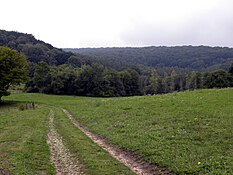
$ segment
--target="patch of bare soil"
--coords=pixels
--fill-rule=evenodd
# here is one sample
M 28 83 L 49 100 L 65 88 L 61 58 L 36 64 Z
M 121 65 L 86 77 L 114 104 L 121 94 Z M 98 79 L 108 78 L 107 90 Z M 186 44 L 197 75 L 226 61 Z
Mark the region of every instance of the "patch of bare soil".
M 10 173 L 8 170 L 0 168 L 0 175 L 9 175 Z
M 91 132 L 85 127 L 78 123 L 74 118 L 67 110 L 63 109 L 64 112 L 69 118 L 75 126 L 79 129 L 86 135 L 94 142 L 101 147 L 106 151 L 113 157 L 124 164 L 128 167 L 135 173 L 139 175 L 175 175 L 175 173 L 169 171 L 163 168 L 156 164 L 152 164 L 145 161 L 141 156 L 133 154 L 132 152 L 126 151 L 125 151 L 107 143 L 106 140 Z
M 56 170 L 56 174 L 59 175 L 67 174 L 70 175 L 84 175 L 83 167 L 81 163 L 73 156 L 65 146 L 62 141 L 62 139 L 56 131 L 54 125 L 54 113 L 51 109 L 49 116 L 49 128 L 50 130 L 48 134 L 48 138 L 47 142 L 50 148 L 51 158 L 52 161 L 55 166 Z

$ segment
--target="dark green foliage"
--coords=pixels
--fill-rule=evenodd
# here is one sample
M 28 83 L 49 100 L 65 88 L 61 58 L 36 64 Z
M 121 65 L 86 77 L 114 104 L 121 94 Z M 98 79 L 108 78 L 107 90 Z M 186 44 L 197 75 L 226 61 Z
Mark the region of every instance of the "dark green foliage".
M 163 75 L 159 75 L 156 70 L 152 69 L 149 75 L 142 74 L 134 69 L 129 68 L 119 72 L 115 70 L 107 68 L 99 64 L 94 64 L 93 66 L 87 65 L 83 65 L 79 68 L 74 68 L 70 65 L 50 66 L 44 62 L 33 65 L 34 71 L 30 81 L 27 84 L 27 92 L 38 92 L 65 95 L 92 96 L 112 97 L 113 96 L 128 96 L 148 94 L 159 94 L 177 92 L 187 90 L 192 90 L 206 88 L 214 88 L 233 87 L 233 76 L 225 71 L 221 70 L 207 73 L 193 72 L 186 74 L 174 70 Z
M 120 73 L 122 82 L 124 87 L 125 93 L 125 95 L 130 96 L 135 95 L 139 95 L 141 94 L 140 90 L 141 91 L 139 83 L 139 73 L 136 71 L 132 69 L 129 69 L 129 68 L 125 70 Z
M 68 58 L 68 64 L 69 64 L 74 67 L 81 67 L 81 64 L 82 66 L 85 62 L 84 59 L 86 58 L 82 58 L 82 56 L 78 54 L 77 55 L 73 55 Z
M 145 88 L 145 94 L 157 94 L 159 91 L 159 84 L 162 82 L 159 82 L 159 80 L 158 75 L 156 70 L 152 70 L 150 74 L 148 82 L 146 87 Z
M 39 40 L 35 39 L 33 35 L 27 34 L 11 31 L 12 32 L 1 30 L 0 31 L 0 46 L 6 46 L 16 50 L 25 54 L 30 62 L 37 63 L 41 61 L 43 61 L 50 65 L 59 65 L 67 63 L 80 67 L 80 65 L 83 61 L 84 57 L 87 61 L 88 63 L 88 59 L 83 56 L 79 54 L 74 54 L 70 52 L 65 52 L 60 49 L 56 48 L 51 45 Z
M 192 72 L 189 77 L 187 85 L 187 88 L 192 90 L 197 89 L 199 89 L 203 87 L 202 84 L 202 74 L 199 72 Z
M 58 67 L 52 67 L 51 70 L 51 84 L 47 86 L 50 87 L 50 91 L 53 93 L 61 95 L 60 94 L 72 95 L 75 93 L 76 89 L 75 82 L 77 77 L 76 74 L 75 69 L 68 65 L 62 65 Z
M 232 62 L 230 69 L 229 68 L 229 72 L 233 77 L 233 64 Z
M 157 47 L 151 46 L 153 47 L 129 48 L 94 48 L 72 49 L 66 49 L 64 50 L 95 57 L 94 58 L 93 61 L 99 61 L 103 64 L 108 65 L 112 63 L 112 66 L 117 69 L 121 69 L 122 65 L 126 65 L 129 66 L 141 64 L 141 65 L 153 67 L 155 68 L 160 67 L 173 69 L 175 67 L 193 71 L 211 71 L 219 69 L 227 69 L 233 60 L 233 48 L 221 47 L 195 46 L 191 46 L 161 47 Z M 116 65 L 115 62 L 119 62 Z
M 102 65 L 96 64 L 92 66 L 86 65 L 81 66 L 81 68 L 77 68 L 75 69 L 69 65 L 54 66 L 52 67 L 44 62 L 39 62 L 35 67 L 34 73 L 30 80 L 26 86 L 28 92 L 39 92 L 46 93 L 71 95 L 88 96 L 107 96 L 105 97 L 114 96 L 124 96 L 141 95 L 141 89 L 139 85 L 139 80 L 140 76 L 139 73 L 132 69 L 128 69 L 121 72 L 119 72 L 105 68 Z
M 204 77 L 205 81 L 204 79 L 204 86 L 207 88 L 217 88 L 232 87 L 233 85 L 233 76 L 229 73 L 225 72 L 227 71 L 221 70 L 217 70 L 217 71 L 206 73 Z
M 22 54 L 21 54 L 16 51 L 6 47 L 1 47 L 0 45 L 0 102 L 2 96 L 5 96 L 11 94 L 6 90 L 8 90 L 10 86 L 15 85 L 19 85 L 19 84 L 24 82 L 27 80 L 28 70 L 28 65 L 26 59 L 26 57 Z
M 36 65 L 34 73 L 34 80 L 36 89 L 40 90 L 39 91 L 39 92 L 44 93 L 49 93 L 49 86 L 47 86 L 51 83 L 51 79 L 50 68 L 45 62 L 40 62 Z
M 106 69 L 104 72 L 104 88 L 105 96 L 110 96 L 108 97 L 115 96 L 123 96 L 125 95 L 125 91 L 123 83 L 121 79 L 121 78 L 120 74 L 116 71 L 111 69 L 110 71 L 110 69 Z
M 101 65 L 94 65 L 93 67 L 85 65 L 80 68 L 78 72 L 78 77 L 76 81 L 77 87 L 78 87 L 77 94 L 78 95 L 98 96 L 102 96 L 104 95 L 103 86 L 103 81 L 104 83 L 103 77 L 104 67 Z

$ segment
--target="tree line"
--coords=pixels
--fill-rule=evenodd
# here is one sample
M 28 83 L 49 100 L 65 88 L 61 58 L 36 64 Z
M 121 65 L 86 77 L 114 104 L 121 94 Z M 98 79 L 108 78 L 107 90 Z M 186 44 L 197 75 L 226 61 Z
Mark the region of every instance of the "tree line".
M 219 69 L 227 69 L 229 65 L 233 60 L 233 48 L 223 47 L 196 46 L 178 46 L 172 47 L 160 46 L 158 47 L 152 46 L 148 47 L 141 47 L 103 48 L 95 48 L 65 49 L 63 50 L 85 55 L 90 57 L 93 61 L 98 62 L 104 65 L 112 65 L 115 69 L 119 69 L 123 66 L 119 63 L 124 63 L 124 65 L 143 65 L 147 67 L 158 68 L 158 67 L 167 68 L 171 68 L 171 69 L 175 67 L 181 69 L 185 69 L 189 71 L 213 71 Z
M 233 62 L 229 70 L 230 71 L 220 70 L 215 70 L 217 71 L 203 73 L 199 72 L 184 73 L 176 70 L 159 74 L 156 69 L 152 69 L 145 73 L 133 68 L 127 68 L 121 71 L 117 71 L 113 69 L 105 67 L 101 64 L 87 65 L 82 65 L 79 69 L 66 64 L 58 66 L 50 66 L 45 62 L 40 62 L 33 65 L 30 71 L 30 80 L 26 85 L 27 92 L 36 92 L 52 94 L 67 95 L 90 96 L 113 97 L 122 96 L 126 96 L 156 94 L 170 93 L 174 92 L 207 88 L 218 88 L 233 87 Z

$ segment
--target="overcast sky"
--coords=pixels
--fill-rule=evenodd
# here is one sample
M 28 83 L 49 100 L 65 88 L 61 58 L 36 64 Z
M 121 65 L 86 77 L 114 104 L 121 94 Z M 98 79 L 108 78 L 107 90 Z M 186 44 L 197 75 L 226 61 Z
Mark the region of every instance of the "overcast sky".
M 60 48 L 77 47 L 102 47 L 125 46 L 148 46 L 152 45 L 156 46 L 163 45 L 169 46 L 180 45 L 197 45 L 226 46 L 233 47 L 233 0 L 1 0 L 0 17 L 0 29 L 33 34 L 38 39 L 42 40 Z

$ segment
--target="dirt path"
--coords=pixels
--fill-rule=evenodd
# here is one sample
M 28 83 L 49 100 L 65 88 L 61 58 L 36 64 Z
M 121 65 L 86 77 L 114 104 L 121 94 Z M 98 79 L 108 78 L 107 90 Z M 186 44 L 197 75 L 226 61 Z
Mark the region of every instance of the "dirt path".
M 48 138 L 47 142 L 50 148 L 51 158 L 52 161 L 56 169 L 56 174 L 59 175 L 67 174 L 70 175 L 84 175 L 83 169 L 81 164 L 76 160 L 74 156 L 71 155 L 69 151 L 64 145 L 62 141 L 62 139 L 56 131 L 54 125 L 54 113 L 51 109 L 49 116 L 49 128 L 50 130 L 48 134 Z
M 64 113 L 67 115 L 74 125 L 78 128 L 94 142 L 104 149 L 106 151 L 113 157 L 124 164 L 128 167 L 134 172 L 139 175 L 175 175 L 174 173 L 170 172 L 167 170 L 160 167 L 159 165 L 151 164 L 145 161 L 139 156 L 133 155 L 133 154 L 126 151 L 124 151 L 109 144 L 106 141 L 95 134 L 91 132 L 86 128 L 78 123 L 74 118 L 67 110 L 63 109 Z

